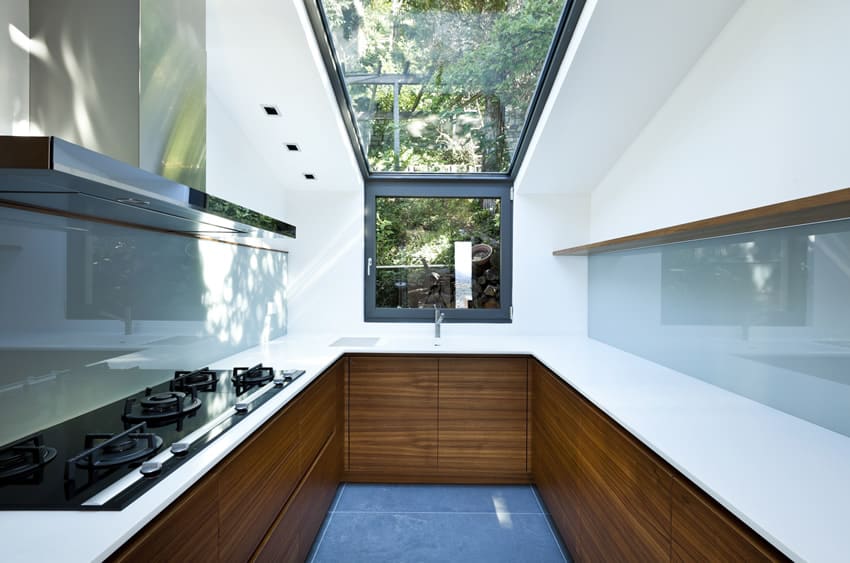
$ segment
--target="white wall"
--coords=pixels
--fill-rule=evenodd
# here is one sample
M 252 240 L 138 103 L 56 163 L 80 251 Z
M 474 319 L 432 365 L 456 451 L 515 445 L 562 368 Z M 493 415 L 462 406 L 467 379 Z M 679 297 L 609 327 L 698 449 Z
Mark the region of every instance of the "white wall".
M 293 192 L 288 195 L 288 213 L 298 228 L 298 238 L 291 244 L 289 296 L 289 333 L 298 334 L 330 331 L 339 334 L 402 334 L 429 335 L 432 329 L 431 324 L 381 323 L 363 322 L 364 198 L 362 192 L 315 193 Z M 514 205 L 514 266 L 513 285 L 515 313 L 513 324 L 446 325 L 443 336 L 470 334 L 544 334 L 558 332 L 584 332 L 586 328 L 587 302 L 586 259 L 579 257 L 566 259 L 552 256 L 553 249 L 583 242 L 587 237 L 589 197 L 585 195 L 572 196 L 541 194 L 522 195 L 520 190 Z
M 792 0 L 747 0 L 666 103 L 591 195 L 591 240 L 604 239 L 847 187 L 850 183 L 850 104 L 846 101 L 850 85 L 848 65 L 850 58 L 850 3 L 840 0 L 799 2 Z
M 216 0 L 207 3 L 208 75 L 208 192 L 293 223 L 297 228 L 297 238 L 286 243 L 290 252 L 288 296 L 289 333 L 382 334 L 430 334 L 432 327 L 426 324 L 363 323 L 364 206 L 363 184 L 324 69 L 318 61 L 312 31 L 306 31 L 301 1 L 249 0 L 238 3 Z M 515 322 L 509 325 L 446 325 L 443 334 L 530 333 L 586 330 L 586 264 L 584 258 L 566 259 L 551 256 L 553 249 L 586 241 L 589 197 L 527 193 L 518 185 L 514 214 L 514 290 Z M 263 116 L 259 105 L 263 103 L 278 103 L 283 115 L 278 119 Z M 301 142 L 303 153 L 287 153 L 281 149 L 284 142 Z M 319 181 L 305 185 L 300 177 L 305 171 L 315 171 Z
M 27 40 L 29 35 L 29 0 L 3 0 L 0 4 L 0 134 L 10 134 L 23 135 L 29 133 L 29 57 Z

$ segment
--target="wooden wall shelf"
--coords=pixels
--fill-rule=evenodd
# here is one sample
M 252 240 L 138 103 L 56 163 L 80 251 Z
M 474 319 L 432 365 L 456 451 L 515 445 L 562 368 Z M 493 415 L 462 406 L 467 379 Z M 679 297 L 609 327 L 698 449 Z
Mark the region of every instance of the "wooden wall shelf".
M 581 256 L 667 244 L 777 228 L 787 227 L 819 222 L 837 220 L 850 217 L 850 188 L 839 190 L 701 220 L 646 232 L 553 251 L 554 256 Z

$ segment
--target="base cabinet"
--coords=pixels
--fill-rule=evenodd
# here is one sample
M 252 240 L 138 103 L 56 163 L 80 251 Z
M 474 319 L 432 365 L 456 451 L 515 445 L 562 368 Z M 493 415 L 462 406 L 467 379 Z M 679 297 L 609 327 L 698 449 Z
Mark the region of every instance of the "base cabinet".
M 170 561 L 231 562 L 258 560 L 303 561 L 320 527 L 340 480 L 342 468 L 342 429 L 344 361 L 339 361 L 312 382 L 304 392 L 270 420 L 215 469 L 111 557 L 111 561 L 132 562 Z
M 534 441 L 533 464 L 535 482 L 568 549 L 576 561 L 784 561 L 788 559 L 711 499 L 536 360 L 531 361 Z
M 345 479 L 351 481 L 378 482 L 529 483 L 528 360 L 524 357 L 491 357 L 356 355 L 350 357 L 347 385 L 347 463 Z
M 174 561 L 197 562 L 219 561 L 218 544 L 215 540 L 219 534 L 218 517 L 218 474 L 211 474 L 193 487 L 118 552 L 109 559 L 114 562 L 127 563 L 140 563 Z

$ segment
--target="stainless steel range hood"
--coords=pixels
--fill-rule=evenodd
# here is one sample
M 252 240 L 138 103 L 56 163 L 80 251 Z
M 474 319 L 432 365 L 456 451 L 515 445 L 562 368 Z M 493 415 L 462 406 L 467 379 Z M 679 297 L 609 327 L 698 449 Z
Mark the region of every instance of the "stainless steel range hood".
M 11 204 L 31 209 L 172 232 L 208 236 L 232 240 L 233 236 L 269 238 L 284 236 L 295 238 L 295 226 L 218 198 L 55 137 L 30 137 L 0 136 L 0 204 Z

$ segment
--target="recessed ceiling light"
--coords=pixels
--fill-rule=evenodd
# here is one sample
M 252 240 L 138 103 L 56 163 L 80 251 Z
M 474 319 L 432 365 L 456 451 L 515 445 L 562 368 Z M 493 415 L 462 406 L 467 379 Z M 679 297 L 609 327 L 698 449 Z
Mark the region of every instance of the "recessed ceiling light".
M 300 146 L 294 143 L 285 143 L 285 147 L 290 151 L 291 151 L 295 152 L 300 151 Z
M 316 176 L 314 174 L 310 173 L 304 173 L 304 178 L 308 180 L 315 180 L 316 178 Z
M 267 116 L 278 116 L 280 115 L 279 111 L 277 107 L 273 105 L 267 105 L 263 104 L 262 107 Z

